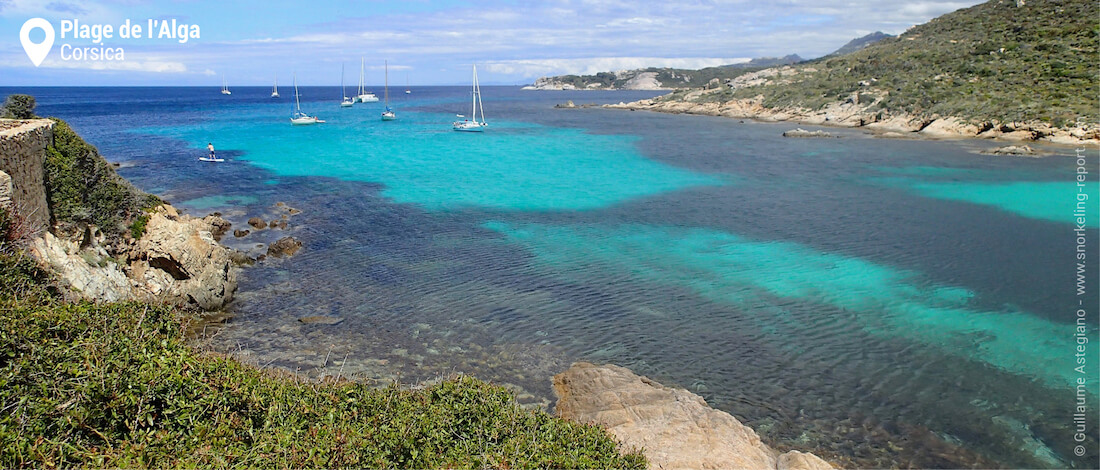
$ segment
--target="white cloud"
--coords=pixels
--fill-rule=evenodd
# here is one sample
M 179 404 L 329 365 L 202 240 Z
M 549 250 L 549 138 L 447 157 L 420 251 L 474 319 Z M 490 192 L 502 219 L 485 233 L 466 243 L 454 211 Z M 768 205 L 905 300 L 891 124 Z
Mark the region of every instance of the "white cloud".
M 601 58 L 513 60 L 487 62 L 484 68 L 488 71 L 508 75 L 515 75 L 526 78 L 533 78 L 551 75 L 573 74 L 590 75 L 602 72 L 637 69 L 651 67 L 665 67 L 689 69 L 695 69 L 747 62 L 749 58 L 672 58 L 650 57 L 599 57 Z

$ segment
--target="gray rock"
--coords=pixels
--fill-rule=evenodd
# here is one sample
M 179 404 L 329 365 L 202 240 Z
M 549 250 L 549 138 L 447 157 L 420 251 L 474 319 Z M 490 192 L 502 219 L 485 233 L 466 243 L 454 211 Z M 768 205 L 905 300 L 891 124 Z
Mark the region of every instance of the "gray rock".
M 266 223 L 263 218 L 257 217 L 251 217 L 247 223 L 254 228 L 260 230 L 266 228 Z

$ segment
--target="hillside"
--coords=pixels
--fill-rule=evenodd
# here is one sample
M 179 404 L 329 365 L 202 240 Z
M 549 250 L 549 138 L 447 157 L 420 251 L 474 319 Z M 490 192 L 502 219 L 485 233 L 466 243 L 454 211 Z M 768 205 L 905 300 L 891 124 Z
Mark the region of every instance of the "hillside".
M 534 84 L 524 89 L 555 90 L 574 89 L 669 89 L 715 85 L 712 81 L 717 79 L 719 84 L 749 72 L 775 66 L 794 64 L 804 60 L 797 55 L 793 54 L 782 57 L 772 57 L 756 58 L 747 62 L 706 68 L 697 70 L 670 68 L 651 68 L 612 72 L 601 72 L 594 75 L 565 75 L 539 78 Z
M 892 38 L 895 36 L 884 33 L 880 31 L 876 31 L 876 32 L 851 40 L 843 46 L 829 55 L 830 56 L 839 56 L 849 54 L 863 49 L 871 45 L 884 39 Z
M 1001 136 L 1010 133 L 1023 140 L 1047 138 L 1064 129 L 1072 135 L 1055 136 L 1065 142 L 1097 139 L 1098 90 L 1097 3 L 1090 0 L 1034 0 L 1018 7 L 1014 1 L 995 0 L 953 12 L 914 27 L 898 37 L 883 40 L 848 55 L 829 56 L 793 66 L 771 69 L 740 77 L 721 90 L 683 91 L 660 99 L 657 108 L 688 104 L 710 105 L 705 109 L 676 111 L 862 126 L 879 126 L 888 130 L 919 131 L 940 120 L 933 128 L 947 134 Z M 655 102 L 635 107 L 649 109 Z

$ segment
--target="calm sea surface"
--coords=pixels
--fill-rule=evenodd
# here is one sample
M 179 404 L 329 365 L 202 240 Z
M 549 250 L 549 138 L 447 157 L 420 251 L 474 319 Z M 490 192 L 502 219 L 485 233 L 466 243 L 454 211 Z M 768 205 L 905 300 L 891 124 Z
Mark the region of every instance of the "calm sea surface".
M 533 92 L 505 86 L 482 89 L 490 127 L 483 135 L 452 132 L 454 114 L 469 112 L 469 90 L 459 87 L 412 88 L 413 94 L 396 93 L 397 122 L 380 122 L 381 102 L 340 109 L 338 87 L 304 87 L 302 107 L 328 121 L 313 127 L 291 127 L 292 89 L 273 99 L 259 86 L 221 96 L 216 88 L 4 88 L 37 96 L 40 114 L 64 118 L 137 185 L 198 216 L 218 211 L 241 229 L 249 217 L 279 218 L 286 213 L 278 201 L 300 210 L 285 230 L 263 230 L 224 242 L 257 255 L 265 243 L 290 234 L 306 244 L 295 258 L 264 261 L 244 271 L 232 320 L 210 338 L 210 345 L 263 365 L 371 380 L 417 382 L 460 371 L 516 388 L 521 403 L 551 405 L 550 376 L 577 360 L 617 363 L 671 385 L 688 388 L 741 419 L 777 447 L 812 451 L 838 462 L 866 467 L 1094 467 L 1098 460 L 1097 248 L 1100 244 L 1097 179 L 1090 173 L 1086 295 L 1076 295 L 1074 150 L 1050 148 L 1060 156 L 1036 159 L 976 155 L 992 143 L 879 140 L 854 131 L 832 129 L 837 139 L 786 139 L 779 136 L 794 125 L 598 109 L 552 109 L 555 102 L 608 103 L 651 97 L 655 92 Z M 1082 376 L 1088 415 L 1083 458 L 1074 457 L 1076 385 Z M 1084 375 L 1075 370 L 1075 324 L 1078 305 L 1086 306 L 1089 355 Z M 337 325 L 305 324 L 297 319 L 317 314 L 342 319 Z M 227 163 L 197 162 L 210 141 Z

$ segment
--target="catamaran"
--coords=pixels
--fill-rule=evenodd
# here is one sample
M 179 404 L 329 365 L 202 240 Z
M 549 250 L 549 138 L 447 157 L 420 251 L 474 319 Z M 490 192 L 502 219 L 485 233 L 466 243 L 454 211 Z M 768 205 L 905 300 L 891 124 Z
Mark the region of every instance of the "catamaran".
M 226 95 L 230 95 L 232 94 L 230 90 L 228 89 L 226 80 L 224 74 L 223 75 L 223 83 L 221 91 L 221 94 Z
M 296 74 L 293 79 L 295 91 L 296 110 L 292 115 L 290 119 L 292 125 L 310 125 L 325 121 L 320 120 L 315 116 L 311 116 L 301 111 L 298 89 L 296 82 Z
M 278 91 L 277 82 L 277 74 L 276 74 L 272 92 L 271 95 L 272 98 L 277 98 L 280 96 Z
M 360 102 L 364 103 L 371 102 L 375 102 L 379 101 L 376 95 L 366 90 L 365 85 L 364 62 L 361 57 L 361 72 L 359 80 L 359 85 L 356 99 Z
M 342 100 L 340 104 L 341 107 L 353 107 L 354 101 L 346 95 L 346 88 L 344 85 L 344 67 L 342 63 L 341 72 L 341 78 Z
M 454 131 L 477 132 L 481 132 L 488 126 L 484 119 L 484 114 L 477 75 L 476 68 L 474 64 L 473 69 L 472 102 L 471 119 L 465 119 L 465 116 L 460 114 L 456 116 L 465 120 L 461 121 L 454 121 L 453 126 Z M 479 109 L 481 112 L 481 122 L 477 121 Z
M 384 90 L 385 108 L 381 115 L 381 119 L 384 121 L 391 121 L 397 119 L 395 112 L 391 108 L 389 104 L 388 81 L 388 59 L 385 64 L 385 86 Z

